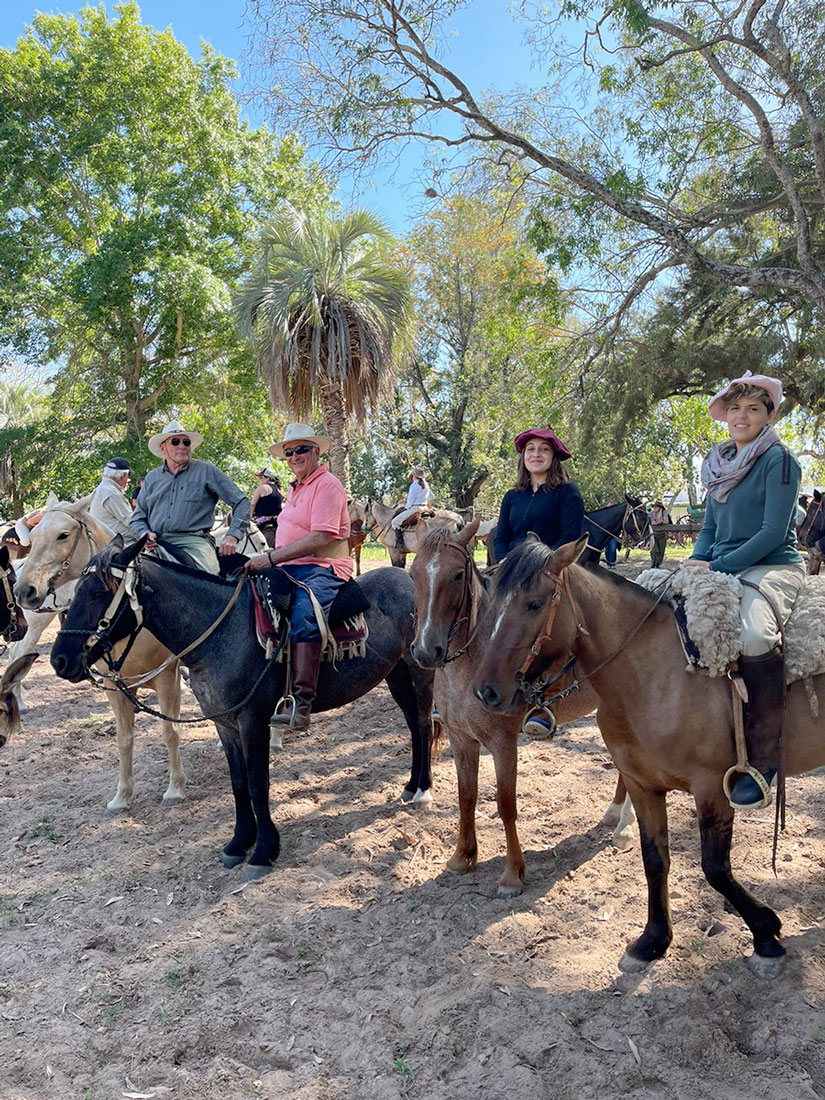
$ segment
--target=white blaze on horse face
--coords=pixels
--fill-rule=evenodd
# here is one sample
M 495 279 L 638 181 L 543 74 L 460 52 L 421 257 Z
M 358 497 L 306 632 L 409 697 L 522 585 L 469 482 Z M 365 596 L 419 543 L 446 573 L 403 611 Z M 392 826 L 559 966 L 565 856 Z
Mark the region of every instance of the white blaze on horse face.
M 505 606 L 499 613 L 493 628 L 490 638 L 490 645 L 491 647 L 501 627 L 507 609 Z
M 427 565 L 425 569 L 425 575 L 427 579 L 426 601 L 426 608 L 423 621 L 419 628 L 419 644 L 422 649 L 426 650 L 429 648 L 427 642 L 427 635 L 431 627 L 434 603 L 435 591 L 435 579 L 437 572 L 437 568 L 435 560 L 431 560 Z

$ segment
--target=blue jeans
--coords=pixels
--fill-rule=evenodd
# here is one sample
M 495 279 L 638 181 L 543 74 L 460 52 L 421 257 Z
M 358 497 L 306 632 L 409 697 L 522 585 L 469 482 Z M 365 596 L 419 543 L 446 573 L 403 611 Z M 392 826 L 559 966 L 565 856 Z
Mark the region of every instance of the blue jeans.
M 615 538 L 611 538 L 607 543 L 604 549 L 605 563 L 610 566 L 615 566 L 617 558 L 618 547 L 618 543 Z
M 293 565 L 285 564 L 280 567 L 292 577 L 309 587 L 327 615 L 339 590 L 346 582 L 335 575 L 331 567 L 324 567 L 308 564 Z M 302 588 L 294 587 L 290 617 L 290 638 L 293 642 L 320 641 L 321 636 L 309 596 Z

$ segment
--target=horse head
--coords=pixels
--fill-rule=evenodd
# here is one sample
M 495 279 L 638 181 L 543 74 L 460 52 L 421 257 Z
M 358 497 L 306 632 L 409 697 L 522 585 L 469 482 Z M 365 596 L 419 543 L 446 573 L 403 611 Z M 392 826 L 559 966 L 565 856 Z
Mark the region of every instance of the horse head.
M 125 588 L 116 606 L 112 606 L 114 597 L 119 589 L 126 570 L 135 562 L 146 541 L 147 536 L 124 548 L 122 538 L 119 534 L 112 542 L 90 560 L 83 571 L 65 621 L 52 648 L 51 663 L 58 676 L 76 683 L 85 678 L 91 665 L 103 656 L 106 648 L 129 636 L 135 629 L 137 622 Z
M 111 538 L 111 532 L 90 515 L 89 508 L 92 494 L 73 502 L 52 502 L 31 532 L 31 550 L 18 575 L 16 591 L 20 607 L 32 610 L 39 610 L 48 596 L 54 594 L 55 588 L 79 577 L 90 557 L 105 546 Z
M 652 532 L 649 514 L 641 499 L 625 493 L 625 500 L 628 506 L 622 523 L 622 540 L 625 544 L 636 547 L 651 537 Z
M 457 533 L 446 527 L 435 526 L 429 530 L 420 544 L 410 571 L 414 586 L 413 600 L 416 623 L 416 633 L 410 648 L 413 659 L 423 668 L 436 668 L 443 665 L 448 655 L 448 648 L 454 636 L 469 637 L 472 630 L 474 577 L 475 570 L 469 548 L 480 522 L 478 517 Z
M 20 722 L 19 706 L 15 691 L 28 672 L 34 660 L 38 657 L 38 653 L 29 653 L 12 662 L 4 672 L 0 681 L 0 748 L 4 747 L 11 735 L 19 730 Z
M 578 560 L 587 546 L 587 535 L 554 551 L 535 537 L 528 537 L 506 556 L 495 578 L 492 596 L 496 621 L 473 681 L 473 693 L 487 709 L 502 714 L 513 714 L 525 700 L 525 690 L 542 672 L 564 662 L 573 652 L 580 629 L 576 612 L 569 599 L 564 599 L 564 572 Z M 535 639 L 529 647 L 524 639 Z
M 815 545 L 825 534 L 825 500 L 819 490 L 813 490 L 813 499 L 809 502 L 805 518 L 800 527 L 799 536 L 802 543 L 809 548 Z

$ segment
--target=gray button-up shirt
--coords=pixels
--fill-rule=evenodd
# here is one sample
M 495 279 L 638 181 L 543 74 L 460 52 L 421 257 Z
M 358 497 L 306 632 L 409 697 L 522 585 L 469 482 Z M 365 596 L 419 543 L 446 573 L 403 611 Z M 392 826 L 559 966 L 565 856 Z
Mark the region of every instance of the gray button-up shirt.
M 213 525 L 217 501 L 222 500 L 232 508 L 232 514 L 228 534 L 240 540 L 248 525 L 250 516 L 250 501 L 227 475 L 210 462 L 193 459 L 175 475 L 171 472 L 166 463 L 149 471 L 144 479 L 130 523 L 136 538 L 150 531 L 162 535 L 169 533 L 208 533 Z
M 134 534 L 130 527 L 132 510 L 123 492 L 112 479 L 105 476 L 95 490 L 90 503 L 89 510 L 92 516 L 102 522 L 115 534 L 120 534 L 130 543 L 134 538 Z

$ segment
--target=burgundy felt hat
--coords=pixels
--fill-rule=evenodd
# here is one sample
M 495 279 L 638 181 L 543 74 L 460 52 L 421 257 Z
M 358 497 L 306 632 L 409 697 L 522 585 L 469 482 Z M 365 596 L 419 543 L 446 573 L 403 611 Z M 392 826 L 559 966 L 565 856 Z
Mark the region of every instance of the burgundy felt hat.
M 551 429 L 534 428 L 523 432 L 515 437 L 514 444 L 516 450 L 520 455 L 530 439 L 537 438 L 550 443 L 557 453 L 561 461 L 573 457 L 568 449 Z

